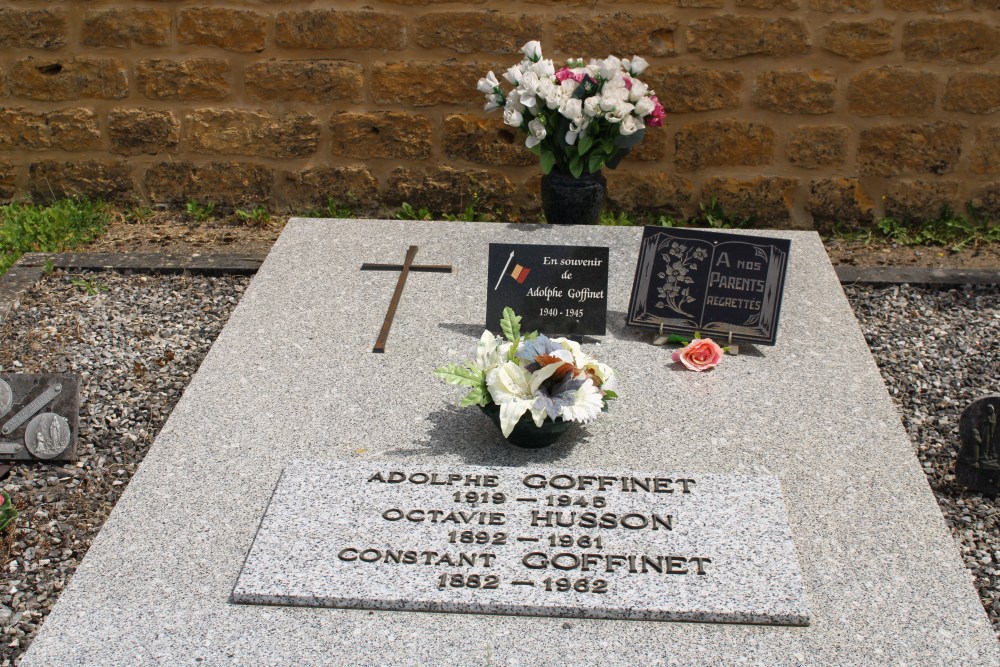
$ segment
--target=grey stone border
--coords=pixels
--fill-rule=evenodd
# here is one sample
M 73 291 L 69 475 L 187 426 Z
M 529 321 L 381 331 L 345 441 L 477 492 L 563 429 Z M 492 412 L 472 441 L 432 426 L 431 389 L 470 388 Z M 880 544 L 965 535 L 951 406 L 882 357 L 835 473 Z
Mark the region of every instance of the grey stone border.
M 18 304 L 23 293 L 42 277 L 49 262 L 56 269 L 133 271 L 143 273 L 179 273 L 188 272 L 206 275 L 253 275 L 258 269 L 266 256 L 255 254 L 211 254 L 115 253 L 26 253 L 0 280 L 0 322 Z M 841 284 L 867 284 L 984 285 L 1000 285 L 1000 269 L 933 269 L 910 267 L 862 267 L 842 265 L 834 267 Z

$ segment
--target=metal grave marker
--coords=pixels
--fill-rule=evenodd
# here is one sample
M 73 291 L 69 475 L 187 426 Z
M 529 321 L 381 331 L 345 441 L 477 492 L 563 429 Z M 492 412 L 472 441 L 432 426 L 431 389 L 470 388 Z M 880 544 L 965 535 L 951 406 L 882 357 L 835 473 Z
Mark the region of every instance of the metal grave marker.
M 394 318 L 408 275 L 410 271 L 419 272 L 452 273 L 451 265 L 415 265 L 413 262 L 419 246 L 410 245 L 402 265 L 379 263 L 363 263 L 360 270 L 391 271 L 400 271 L 400 275 L 393 293 L 383 324 L 376 342 L 372 349 L 372 353 L 384 353 L 388 337 Z
M 522 318 L 521 331 L 537 330 L 549 335 L 606 335 L 609 248 L 605 247 L 509 244 L 489 243 L 489 256 L 486 328 L 499 334 L 499 321 L 505 307 L 510 307 Z
M 79 392 L 80 376 L 76 374 L 0 374 L 0 458 L 7 459 L 57 461 L 75 460 L 79 418 Z
M 700 334 L 723 339 L 770 345 L 775 344 L 790 245 L 790 240 L 689 229 L 646 227 L 643 234 L 627 316 L 627 324 L 659 330 L 663 333 Z
M 404 466 L 392 461 L 294 461 L 283 471 L 231 596 L 236 603 L 570 617 L 799 625 L 810 623 L 804 588 L 778 481 L 771 477 L 568 470 L 537 467 Z

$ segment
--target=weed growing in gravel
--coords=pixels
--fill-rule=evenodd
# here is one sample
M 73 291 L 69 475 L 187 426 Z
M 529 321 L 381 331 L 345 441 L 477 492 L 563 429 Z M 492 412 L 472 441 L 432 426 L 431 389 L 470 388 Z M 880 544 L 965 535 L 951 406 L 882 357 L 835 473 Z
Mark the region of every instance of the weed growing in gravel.
M 422 207 L 417 209 L 407 202 L 402 202 L 401 209 L 395 212 L 395 218 L 402 220 L 431 220 L 432 218 L 430 211 L 426 208 Z
M 699 207 L 699 213 L 689 218 L 675 218 L 669 215 L 665 216 L 659 216 L 653 221 L 640 217 L 634 218 L 626 212 L 613 213 L 605 211 L 602 215 L 600 224 L 607 226 L 621 226 L 650 225 L 664 227 L 691 227 L 721 229 L 747 228 L 753 225 L 755 218 L 728 213 L 714 196 L 709 202 L 700 202 Z
M 1000 224 L 991 221 L 974 208 L 970 203 L 966 203 L 966 215 L 956 213 L 946 206 L 942 208 L 937 218 L 925 221 L 900 221 L 890 217 L 877 218 L 874 227 L 861 230 L 849 229 L 842 225 L 834 225 L 832 232 L 833 236 L 851 240 L 867 242 L 879 241 L 895 243 L 903 246 L 926 245 L 945 246 L 956 253 L 966 246 L 1000 242 Z
M 150 222 L 155 218 L 156 212 L 153 208 L 146 206 L 134 206 L 124 210 L 123 215 L 126 221 L 129 222 L 141 224 Z
M 81 289 L 86 292 L 89 296 L 94 296 L 101 292 L 107 292 L 109 287 L 95 280 L 92 276 L 88 278 L 74 278 L 70 281 L 72 285 Z
M 0 207 L 0 275 L 6 272 L 24 252 L 61 252 L 91 241 L 100 236 L 109 225 L 109 211 L 105 205 L 84 200 L 62 200 L 45 207 L 29 204 L 12 204 Z
M 236 212 L 236 217 L 245 224 L 256 227 L 264 227 L 271 223 L 271 215 L 265 206 L 258 206 L 248 210 L 238 209 Z
M 214 215 L 216 206 L 214 202 L 208 202 L 202 205 L 193 200 L 189 200 L 186 204 L 185 209 L 186 214 L 194 221 L 200 223 L 205 222 Z
M 341 205 L 334 197 L 328 197 L 324 207 L 306 212 L 303 217 L 318 218 L 351 218 L 354 216 L 352 207 L 348 205 Z M 352 195 L 348 192 L 348 199 Z
M 400 209 L 394 213 L 395 219 L 406 220 L 428 220 L 438 219 L 446 221 L 491 222 L 504 218 L 503 213 L 498 211 L 489 212 L 481 209 L 481 204 L 477 193 L 473 193 L 471 200 L 459 213 L 441 212 L 435 218 L 428 208 L 422 207 L 417 209 L 407 202 L 403 202 Z

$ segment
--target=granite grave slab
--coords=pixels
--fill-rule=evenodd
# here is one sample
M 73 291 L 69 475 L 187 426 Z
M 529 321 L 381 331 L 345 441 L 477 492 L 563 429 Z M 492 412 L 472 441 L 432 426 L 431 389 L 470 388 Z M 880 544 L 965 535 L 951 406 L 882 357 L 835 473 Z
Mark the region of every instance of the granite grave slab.
M 22 667 L 58 665 L 492 665 L 536 667 L 579 665 L 949 665 L 994 667 L 1000 662 L 997 641 L 817 233 L 769 230 L 758 235 L 792 239 L 777 343 L 729 358 L 708 374 L 677 371 L 665 349 L 650 344 L 650 332 L 624 326 L 641 229 L 398 221 L 295 219 L 284 230 L 22 661 Z M 389 469 L 491 466 L 520 470 L 682 471 L 699 475 L 773 476 L 779 479 L 810 613 L 808 627 L 235 604 L 229 599 L 283 469 L 300 460 L 361 462 Z M 582 343 L 620 373 L 619 394 L 608 415 L 587 426 L 574 425 L 559 443 L 541 452 L 509 448 L 484 414 L 455 407 L 451 388 L 432 376 L 433 368 L 467 358 L 483 330 L 489 242 L 609 247 L 608 333 Z M 412 245 L 420 246 L 419 263 L 454 265 L 453 274 L 410 273 L 384 354 L 370 352 L 399 272 L 359 270 L 359 260 L 395 262 Z
M 480 467 L 402 468 L 361 461 L 321 462 L 296 460 L 287 467 L 272 498 L 232 595 L 235 602 L 332 607 L 624 619 L 807 625 L 809 611 L 777 478 L 654 472 Z

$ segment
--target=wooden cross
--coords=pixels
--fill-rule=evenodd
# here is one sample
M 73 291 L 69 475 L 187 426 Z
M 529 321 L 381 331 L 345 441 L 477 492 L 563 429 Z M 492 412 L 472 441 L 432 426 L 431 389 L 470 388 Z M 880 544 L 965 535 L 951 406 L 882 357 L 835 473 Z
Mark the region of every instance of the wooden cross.
M 402 265 L 374 263 L 363 263 L 360 270 L 393 271 L 400 271 L 400 275 L 395 288 L 384 322 L 377 340 L 372 350 L 373 353 L 384 353 L 386 343 L 399 301 L 408 275 L 410 271 L 419 272 L 452 273 L 452 265 L 414 265 L 413 261 L 419 246 L 410 245 Z

